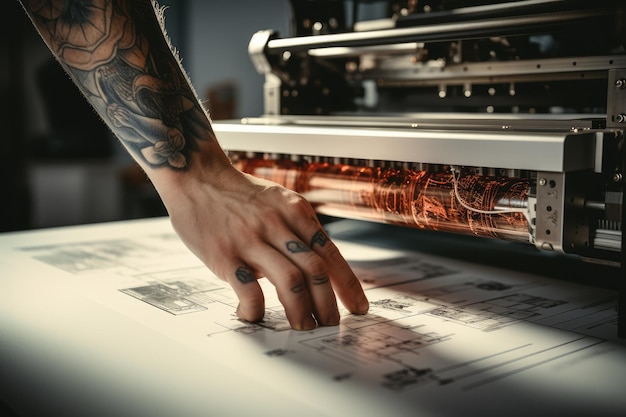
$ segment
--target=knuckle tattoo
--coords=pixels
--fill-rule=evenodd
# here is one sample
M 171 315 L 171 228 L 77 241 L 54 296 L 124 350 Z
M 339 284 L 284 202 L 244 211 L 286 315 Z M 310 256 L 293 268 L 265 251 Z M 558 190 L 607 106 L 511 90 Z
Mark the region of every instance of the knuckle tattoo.
M 286 246 L 287 250 L 292 253 L 299 253 L 308 252 L 312 250 L 302 242 L 298 241 L 287 241 Z
M 294 286 L 290 289 L 292 293 L 297 294 L 302 293 L 305 289 L 305 285 L 304 283 L 300 283 Z
M 329 281 L 329 276 L 326 274 L 319 274 L 321 275 L 316 275 L 311 278 L 311 281 L 312 285 L 323 285 L 328 283 Z
M 315 244 L 319 244 L 321 247 L 325 246 L 328 240 L 328 238 L 324 232 L 320 229 L 312 236 L 310 247 L 312 248 Z
M 253 272 L 249 267 L 243 266 L 241 266 L 236 270 L 235 275 L 237 279 L 237 280 L 244 284 L 246 284 L 254 281 L 255 277 Z

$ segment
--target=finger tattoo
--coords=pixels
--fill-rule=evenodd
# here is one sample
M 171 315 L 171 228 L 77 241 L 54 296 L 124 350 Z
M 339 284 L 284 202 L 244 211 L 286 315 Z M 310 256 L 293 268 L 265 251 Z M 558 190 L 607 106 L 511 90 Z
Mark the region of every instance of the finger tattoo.
M 327 243 L 328 239 L 325 233 L 320 229 L 312 236 L 310 247 L 312 248 L 316 243 L 320 245 L 321 246 L 323 246 Z
M 291 288 L 291 291 L 296 294 L 303 292 L 305 290 L 305 286 L 304 283 L 301 283 Z
M 254 281 L 255 277 L 253 272 L 250 268 L 245 266 L 242 266 L 237 269 L 235 273 L 236 277 L 241 283 L 246 284 Z
M 308 252 L 312 250 L 302 242 L 298 241 L 288 241 L 286 244 L 287 250 L 292 253 L 297 253 Z
M 323 285 L 329 282 L 329 278 L 327 274 L 320 274 L 322 275 L 313 276 L 311 280 L 312 285 Z

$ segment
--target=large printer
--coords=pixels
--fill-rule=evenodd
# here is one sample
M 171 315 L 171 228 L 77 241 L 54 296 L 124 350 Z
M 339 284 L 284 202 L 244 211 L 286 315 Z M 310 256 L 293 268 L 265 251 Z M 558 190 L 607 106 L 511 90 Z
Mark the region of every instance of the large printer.
M 626 280 L 623 241 L 626 109 L 626 4 L 614 1 L 541 0 L 503 1 L 455 0 L 290 0 L 293 33 L 285 37 L 270 29 L 257 31 L 249 42 L 249 54 L 256 69 L 264 75 L 264 114 L 235 121 L 216 121 L 213 126 L 220 141 L 240 170 L 276 181 L 305 195 L 320 214 L 529 243 L 544 251 L 562 252 L 616 268 L 619 281 L 618 325 L 620 337 L 626 337 Z

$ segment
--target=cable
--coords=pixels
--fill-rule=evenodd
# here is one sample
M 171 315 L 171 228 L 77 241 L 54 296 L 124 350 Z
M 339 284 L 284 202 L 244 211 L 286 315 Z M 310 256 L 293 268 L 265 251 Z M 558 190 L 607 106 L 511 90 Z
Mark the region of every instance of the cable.
M 485 210 L 472 207 L 463 200 L 458 191 L 458 181 L 455 172 L 458 172 L 460 177 L 460 170 L 457 170 L 454 166 L 450 166 L 450 170 L 452 174 L 453 185 L 455 197 L 459 204 L 468 210 L 472 211 L 477 213 L 490 215 L 492 214 L 515 213 L 522 213 L 528 220 L 528 214 L 526 209 L 522 208 L 499 209 L 491 210 Z

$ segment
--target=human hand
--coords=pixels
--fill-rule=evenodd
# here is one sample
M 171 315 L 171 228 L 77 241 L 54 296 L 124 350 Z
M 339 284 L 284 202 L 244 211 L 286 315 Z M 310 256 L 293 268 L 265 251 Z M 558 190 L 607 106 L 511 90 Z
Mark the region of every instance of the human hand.
M 187 246 L 219 277 L 230 283 L 240 300 L 238 317 L 253 322 L 262 319 L 264 314 L 264 298 L 257 279 L 266 276 L 275 287 L 290 324 L 297 329 L 310 329 L 318 325 L 333 325 L 340 322 L 335 292 L 350 312 L 365 313 L 369 305 L 360 284 L 334 244 L 328 239 L 309 204 L 299 195 L 281 186 L 243 174 L 232 166 L 216 139 L 207 114 L 162 30 L 163 12 L 153 2 L 127 1 L 119 7 L 94 8 L 80 2 L 61 4 L 51 12 L 38 1 L 23 1 L 24 8 L 53 53 L 93 107 L 151 179 L 168 211 L 174 228 Z M 64 30 L 84 36 L 57 36 L 59 26 Z M 127 71 L 128 57 L 132 57 L 132 71 Z M 103 32 L 97 29 L 102 25 L 110 30 Z M 154 14 L 146 16 L 148 7 Z M 97 87 L 92 81 L 99 79 Z
M 161 193 L 174 228 L 187 247 L 219 277 L 231 285 L 239 299 L 238 318 L 255 323 L 263 318 L 265 309 L 264 297 L 257 279 L 265 276 L 273 284 L 292 328 L 299 330 L 313 329 L 318 325 L 337 325 L 340 320 L 335 293 L 350 312 L 361 315 L 367 312 L 368 302 L 358 280 L 334 243 L 328 238 L 309 203 L 300 195 L 277 184 L 245 174 L 230 166 L 221 171 L 218 178 L 189 181 L 181 188 L 168 193 Z

